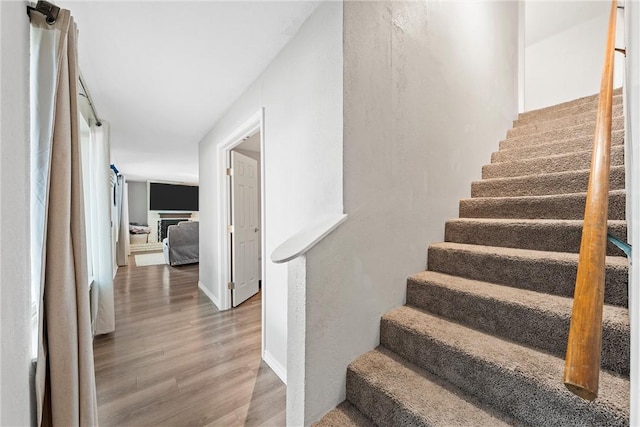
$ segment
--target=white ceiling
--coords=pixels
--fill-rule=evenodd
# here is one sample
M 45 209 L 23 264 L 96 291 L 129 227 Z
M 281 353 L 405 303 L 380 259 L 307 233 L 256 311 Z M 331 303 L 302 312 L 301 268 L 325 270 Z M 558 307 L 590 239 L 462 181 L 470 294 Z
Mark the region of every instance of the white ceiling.
M 198 183 L 198 142 L 294 35 L 306 19 L 318 5 L 319 1 L 224 1 L 168 2 L 158 1 L 122 2 L 58 1 L 57 5 L 71 10 L 79 29 L 79 65 L 100 117 L 110 123 L 112 153 L 118 168 L 131 180 L 154 180 Z
M 550 36 L 568 29 L 571 27 L 590 20 L 600 16 L 608 16 L 611 3 L 609 0 L 601 0 L 579 1 L 575 0 L 561 1 L 526 0 L 525 5 L 526 22 L 525 29 L 527 46 L 534 44 Z

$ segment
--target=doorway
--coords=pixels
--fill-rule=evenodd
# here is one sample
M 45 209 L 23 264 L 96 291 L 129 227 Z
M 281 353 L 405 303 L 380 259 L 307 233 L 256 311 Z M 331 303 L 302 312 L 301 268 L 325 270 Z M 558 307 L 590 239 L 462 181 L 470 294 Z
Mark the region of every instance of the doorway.
M 261 217 L 261 131 L 257 132 L 244 138 L 241 142 L 230 150 L 229 155 L 230 170 L 227 174 L 229 178 L 229 215 L 232 229 L 229 234 L 230 244 L 231 297 L 232 307 L 236 307 L 259 292 L 261 285 L 261 278 L 262 246 L 260 229 L 262 224 Z
M 218 249 L 217 270 L 217 284 L 220 297 L 218 301 L 214 301 L 220 310 L 231 309 L 238 304 L 233 301 L 232 254 L 233 223 L 231 201 L 231 177 L 227 174 L 232 167 L 231 154 L 234 150 L 246 156 L 247 152 L 252 153 L 248 157 L 259 155 L 258 168 L 259 181 L 257 185 L 259 198 L 257 204 L 259 210 L 257 231 L 259 247 L 259 260 L 258 269 L 261 304 L 262 347 L 261 352 L 263 356 L 267 338 L 266 331 L 266 306 L 269 292 L 268 279 L 266 272 L 266 223 L 265 172 L 264 113 L 264 109 L 260 109 L 232 132 L 223 143 L 216 148 L 217 213 L 216 232 L 216 245 Z

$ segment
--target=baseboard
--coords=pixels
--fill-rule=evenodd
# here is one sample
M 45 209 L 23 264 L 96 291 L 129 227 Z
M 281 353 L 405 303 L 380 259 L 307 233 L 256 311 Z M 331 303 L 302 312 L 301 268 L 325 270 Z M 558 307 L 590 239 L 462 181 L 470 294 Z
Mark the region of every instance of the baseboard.
M 287 382 L 286 370 L 266 349 L 263 355 L 263 359 L 267 364 L 282 381 L 286 386 Z
M 201 291 L 209 298 L 219 311 L 220 304 L 219 301 L 213 294 L 210 290 L 205 287 L 201 281 L 198 281 L 198 286 Z

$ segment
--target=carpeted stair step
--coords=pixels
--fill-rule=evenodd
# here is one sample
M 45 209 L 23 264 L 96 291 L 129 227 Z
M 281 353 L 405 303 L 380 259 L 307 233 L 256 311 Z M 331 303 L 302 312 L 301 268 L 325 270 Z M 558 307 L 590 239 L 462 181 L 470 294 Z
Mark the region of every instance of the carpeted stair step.
M 507 132 L 507 137 L 512 137 L 535 133 L 543 132 L 564 127 L 570 127 L 587 123 L 594 124 L 596 119 L 597 111 L 596 110 L 586 112 L 557 118 L 555 117 L 544 120 L 540 120 L 533 122 L 521 124 L 519 123 Z M 612 108 L 612 116 L 614 119 L 623 115 L 623 106 L 621 102 Z
M 576 138 L 586 136 L 590 136 L 593 138 L 595 131 L 595 122 L 570 127 L 566 127 L 537 133 L 512 137 L 508 137 L 505 141 L 511 141 L 514 146 L 531 145 L 548 143 L 553 141 Z M 612 130 L 622 130 L 624 127 L 624 122 L 623 117 L 617 117 L 612 122 Z
M 534 250 L 578 253 L 581 240 L 583 221 L 577 220 L 533 219 L 496 219 L 474 218 L 458 218 L 447 221 L 445 225 L 445 242 Z M 627 230 L 626 221 L 612 220 L 609 224 L 609 233 L 623 241 L 627 240 Z M 610 242 L 607 249 L 607 254 L 611 256 L 624 256 L 623 252 Z
M 407 304 L 484 332 L 546 351 L 561 357 L 565 356 L 573 299 L 457 277 L 431 271 L 425 271 L 409 277 L 407 282 Z M 624 308 L 605 304 L 603 315 L 603 343 L 601 364 L 603 368 L 628 377 L 629 373 L 630 341 L 628 310 Z
M 559 252 L 551 252 L 454 243 L 444 243 L 431 244 L 428 249 L 428 270 L 461 277 L 562 296 L 573 297 L 577 268 L 578 254 Z M 606 257 L 605 303 L 626 307 L 628 300 L 628 263 L 625 257 Z
M 348 401 L 344 401 L 334 409 L 325 415 L 319 422 L 314 424 L 315 427 L 376 427 L 374 423 L 372 422 L 350 403 Z
M 593 402 L 586 401 L 570 393 L 562 383 L 564 361 L 558 357 L 478 331 L 405 305 L 383 316 L 381 323 L 381 345 L 458 387 L 465 393 L 475 396 L 498 410 L 531 425 L 575 426 L 580 425 L 605 426 L 625 426 L 629 424 L 629 381 L 602 370 L 600 377 L 599 397 Z M 415 393 L 408 385 L 406 394 L 411 395 Z M 489 425 L 478 423 L 474 425 Z
M 487 179 L 473 182 L 471 188 L 471 197 L 508 197 L 549 195 L 579 193 L 586 192 L 590 171 L 586 169 L 580 170 L 528 175 L 514 177 Z M 625 186 L 625 165 L 611 167 L 609 184 L 611 190 L 623 190 Z
M 517 139 L 507 139 L 499 142 L 499 151 L 512 150 L 519 150 L 515 153 L 524 153 L 524 158 L 538 157 L 543 156 L 546 151 L 550 154 L 556 154 L 579 151 L 591 150 L 593 146 L 594 134 L 585 134 L 577 136 L 571 136 L 565 139 L 561 139 L 549 141 L 542 141 L 538 143 L 533 143 L 527 141 L 523 142 Z M 624 130 L 612 130 L 612 146 L 623 144 L 624 134 Z M 511 157 L 517 160 L 519 156 L 516 154 Z
M 347 399 L 361 412 L 380 426 L 503 426 L 515 425 L 514 420 L 479 406 L 475 400 L 464 395 L 461 391 L 424 370 L 402 359 L 385 349 L 379 348 L 361 356 L 349 365 L 347 372 Z
M 523 176 L 537 174 L 562 172 L 589 169 L 591 164 L 592 152 L 590 149 L 589 151 L 561 154 L 544 157 L 495 163 L 488 164 L 482 167 L 482 179 L 501 178 Z M 611 166 L 624 166 L 624 145 L 612 147 L 610 155 L 611 162 Z
M 486 197 L 466 199 L 461 200 L 459 206 L 459 216 L 465 218 L 511 218 L 534 219 L 582 219 L 584 215 L 586 193 L 573 193 L 556 195 L 511 197 Z M 612 220 L 625 220 L 625 190 L 611 190 L 609 194 L 609 213 L 608 218 Z
M 514 126 L 520 126 L 526 123 L 555 119 L 562 117 L 581 114 L 585 112 L 593 111 L 597 110 L 599 94 L 597 94 L 551 106 L 525 112 L 519 114 L 518 119 L 514 122 Z M 622 103 L 623 100 L 621 87 L 614 91 L 613 102 L 614 107 Z
M 491 163 L 542 157 L 553 155 L 592 150 L 594 137 L 592 134 L 580 137 L 534 145 L 523 145 L 513 144 L 512 141 L 506 140 L 501 142 L 499 151 L 492 153 L 491 158 Z M 624 130 L 612 131 L 612 147 L 624 144 Z

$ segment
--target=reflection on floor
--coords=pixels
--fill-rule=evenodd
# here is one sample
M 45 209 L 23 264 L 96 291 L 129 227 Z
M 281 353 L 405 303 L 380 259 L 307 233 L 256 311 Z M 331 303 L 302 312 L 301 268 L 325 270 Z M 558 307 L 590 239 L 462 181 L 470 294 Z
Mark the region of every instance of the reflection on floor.
M 234 310 L 220 312 L 198 288 L 198 264 L 178 268 L 161 265 L 135 267 L 131 261 L 129 266 L 119 268 L 115 285 L 116 315 L 116 332 L 95 339 L 94 349 L 100 425 L 105 426 L 142 425 L 151 426 L 218 425 L 223 426 L 250 425 L 285 426 L 285 386 L 260 358 L 261 338 L 261 298 L 259 293 Z

